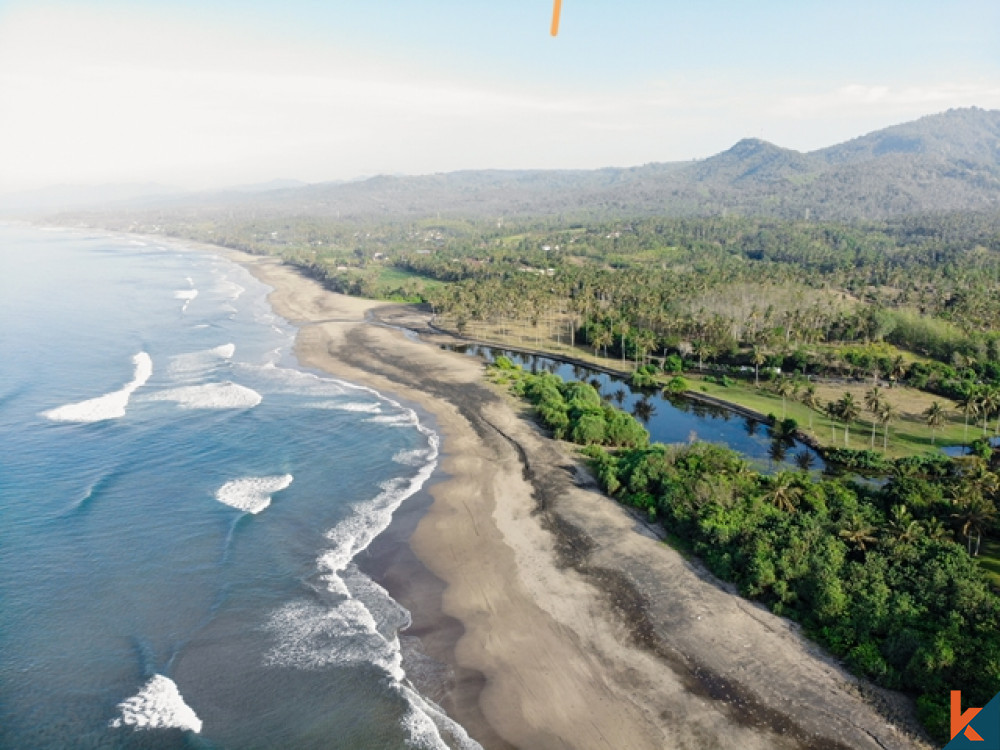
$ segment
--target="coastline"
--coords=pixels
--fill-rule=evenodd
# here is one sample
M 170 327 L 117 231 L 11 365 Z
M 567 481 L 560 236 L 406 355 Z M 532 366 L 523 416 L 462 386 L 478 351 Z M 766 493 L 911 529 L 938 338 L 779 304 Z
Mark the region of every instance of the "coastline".
M 408 307 L 335 295 L 276 260 L 202 245 L 242 265 L 275 290 L 269 298 L 276 312 L 297 326 L 296 353 L 301 363 L 416 403 L 434 417 L 442 437 L 442 461 L 425 489 L 433 500 L 419 519 L 413 518 L 409 547 L 431 575 L 409 595 L 434 599 L 419 617 L 430 624 L 419 636 L 431 657 L 449 662 L 455 675 L 448 695 L 432 697 L 486 747 L 571 748 L 905 748 L 930 746 L 891 725 L 885 714 L 916 732 L 907 702 L 855 680 L 799 635 L 792 624 L 733 594 L 698 567 L 662 545 L 624 509 L 598 491 L 578 462 L 524 419 L 524 408 L 483 383 L 479 362 L 432 345 L 444 339 Z M 428 341 L 416 341 L 390 326 L 422 329 Z M 861 692 L 881 703 L 881 714 Z M 405 577 L 405 560 L 396 569 Z

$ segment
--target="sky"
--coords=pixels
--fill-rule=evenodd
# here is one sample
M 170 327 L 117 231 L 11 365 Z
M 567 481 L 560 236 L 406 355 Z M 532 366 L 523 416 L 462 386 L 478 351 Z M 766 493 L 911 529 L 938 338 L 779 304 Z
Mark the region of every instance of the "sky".
M 549 35 L 553 0 L 118 0 L 0 0 L 0 193 L 64 184 L 151 182 L 195 190 L 289 178 L 317 182 L 380 174 L 416 174 L 483 168 L 593 168 L 706 158 L 745 137 L 758 137 L 788 148 L 808 151 L 955 106 L 1000 109 L 1000 3 L 995 0 L 823 0 L 615 0 L 563 0 L 559 35 Z

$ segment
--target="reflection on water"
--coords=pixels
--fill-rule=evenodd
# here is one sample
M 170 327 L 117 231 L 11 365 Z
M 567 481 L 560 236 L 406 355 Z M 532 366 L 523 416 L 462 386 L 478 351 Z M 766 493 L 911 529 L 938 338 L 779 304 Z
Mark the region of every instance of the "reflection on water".
M 455 345 L 447 348 L 492 362 L 504 355 L 530 372 L 547 371 L 568 380 L 586 381 L 595 387 L 603 398 L 618 407 L 636 416 L 648 429 L 652 442 L 681 443 L 697 440 L 722 444 L 742 454 L 755 468 L 768 473 L 780 470 L 824 471 L 827 467 L 821 456 L 810 446 L 793 438 L 776 436 L 766 423 L 744 416 L 726 408 L 677 395 L 661 393 L 658 389 L 633 386 L 625 379 L 590 367 L 562 362 L 551 358 L 480 345 Z

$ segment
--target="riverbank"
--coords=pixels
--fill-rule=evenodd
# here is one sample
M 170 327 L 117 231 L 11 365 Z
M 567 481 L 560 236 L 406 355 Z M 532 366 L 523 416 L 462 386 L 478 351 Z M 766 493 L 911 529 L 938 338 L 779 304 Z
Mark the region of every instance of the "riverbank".
M 426 316 L 407 308 L 332 294 L 274 259 L 225 252 L 275 289 L 270 298 L 275 311 L 300 327 L 296 348 L 301 363 L 400 397 L 432 413 L 443 436 L 443 461 L 429 488 L 433 501 L 408 540 L 417 558 L 443 583 L 439 594 L 442 620 L 461 624 L 438 643 L 458 675 L 441 704 L 487 747 L 562 748 L 922 748 L 901 727 L 915 727 L 907 702 L 857 682 L 803 639 L 791 624 L 742 599 L 651 536 L 627 512 L 597 490 L 576 460 L 519 414 L 522 407 L 484 383 L 481 363 L 433 345 L 443 341 L 427 327 Z M 412 340 L 391 325 L 424 332 L 427 341 Z

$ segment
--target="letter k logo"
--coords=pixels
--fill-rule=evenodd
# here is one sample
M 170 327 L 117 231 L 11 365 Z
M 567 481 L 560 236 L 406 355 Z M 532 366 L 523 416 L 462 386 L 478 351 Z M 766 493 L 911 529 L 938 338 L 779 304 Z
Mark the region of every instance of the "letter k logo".
M 963 714 L 961 710 L 961 691 L 951 691 L 951 708 L 950 712 L 951 738 L 954 739 L 964 728 L 964 734 L 967 739 L 971 741 L 980 742 L 985 741 L 968 723 L 983 709 L 970 707 Z

